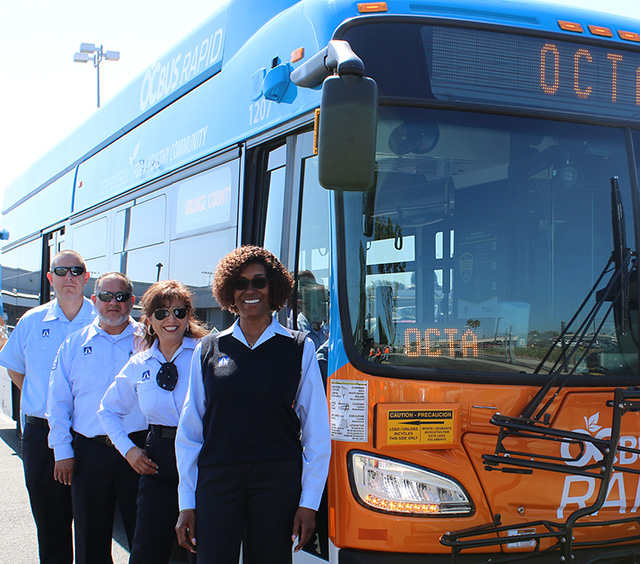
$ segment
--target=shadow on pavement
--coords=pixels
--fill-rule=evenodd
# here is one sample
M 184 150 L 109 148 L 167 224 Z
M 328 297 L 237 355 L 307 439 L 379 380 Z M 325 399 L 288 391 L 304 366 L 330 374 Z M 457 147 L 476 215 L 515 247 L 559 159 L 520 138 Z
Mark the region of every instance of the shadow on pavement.
M 0 428 L 0 441 L 4 442 L 13 452 L 13 455 L 21 457 L 21 439 L 18 435 L 16 427 Z M 121 546 L 124 550 L 128 552 L 128 544 L 123 524 L 121 518 L 119 508 L 116 508 L 113 532 L 113 540 Z M 187 561 L 186 553 L 176 545 L 173 552 L 171 562 L 181 563 Z
M 6 444 L 13 450 L 15 454 L 21 457 L 21 441 L 17 434 L 16 427 L 12 428 L 4 428 L 0 429 L 0 439 Z

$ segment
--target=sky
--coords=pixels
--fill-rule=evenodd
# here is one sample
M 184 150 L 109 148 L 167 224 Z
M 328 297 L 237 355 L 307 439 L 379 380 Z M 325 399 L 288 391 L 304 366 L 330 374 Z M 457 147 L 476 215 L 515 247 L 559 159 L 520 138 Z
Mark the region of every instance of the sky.
M 100 66 L 100 90 L 101 106 L 106 102 L 215 11 L 221 0 L 109 0 L 102 1 L 49 0 L 0 0 L 0 194 L 11 181 L 87 119 L 97 108 L 96 70 L 91 61 L 85 64 L 73 63 L 73 57 L 82 42 L 103 45 L 105 50 L 120 51 L 120 61 L 103 61 Z
M 118 62 L 104 61 L 100 66 L 100 96 L 102 105 L 211 14 L 223 0 L 108 0 L 101 2 L 66 0 L 0 0 L 0 194 L 11 181 L 76 128 L 96 110 L 96 71 L 92 63 L 78 64 L 73 62 L 73 56 L 82 42 L 103 45 L 105 50 L 120 51 L 121 58 Z M 559 0 L 559 3 L 601 9 L 604 5 L 611 12 L 640 19 L 640 2 L 636 0 Z

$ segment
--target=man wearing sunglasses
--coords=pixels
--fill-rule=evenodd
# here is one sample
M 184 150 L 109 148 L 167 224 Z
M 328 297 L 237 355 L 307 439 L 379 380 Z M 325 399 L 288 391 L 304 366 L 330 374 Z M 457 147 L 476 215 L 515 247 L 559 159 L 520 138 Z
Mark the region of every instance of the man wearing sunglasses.
M 22 316 L 4 348 L 0 352 L 0 364 L 6 367 L 12 380 L 21 391 L 21 410 L 25 417 L 22 441 L 22 455 L 26 482 L 38 535 L 40 562 L 44 564 L 71 564 L 73 560 L 71 493 L 69 488 L 54 480 L 54 460 L 53 453 L 47 444 L 48 424 L 45 418 L 50 372 L 59 346 L 68 335 L 90 324 L 96 315 L 93 305 L 83 294 L 89 275 L 82 257 L 76 251 L 67 250 L 59 252 L 53 258 L 50 271 L 45 274 L 55 293 L 55 300 L 31 309 Z
M 140 333 L 141 327 L 130 315 L 135 300 L 132 282 L 122 273 L 110 272 L 97 279 L 92 298 L 99 317 L 90 325 L 70 336 L 61 346 L 52 370 L 47 415 L 50 424 L 49 443 L 55 457 L 54 478 L 64 485 L 71 485 L 74 515 L 76 564 L 111 564 L 112 533 L 116 501 L 120 509 L 130 547 L 135 527 L 138 475 L 114 447 L 104 432 L 97 415 L 104 394 L 128 360 L 136 352 L 135 339 Z M 137 405 L 123 420 L 124 429 L 135 444 L 142 447 L 147 433 L 147 422 Z

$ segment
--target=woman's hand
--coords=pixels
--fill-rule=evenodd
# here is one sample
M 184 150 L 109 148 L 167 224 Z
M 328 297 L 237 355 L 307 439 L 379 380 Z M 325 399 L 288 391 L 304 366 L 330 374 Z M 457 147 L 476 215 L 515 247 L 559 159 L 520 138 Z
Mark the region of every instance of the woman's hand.
M 147 457 L 146 453 L 143 449 L 133 446 L 126 454 L 126 459 L 132 468 L 140 475 L 154 475 L 158 473 L 158 468 L 157 464 Z
M 72 482 L 73 473 L 74 467 L 74 458 L 70 458 L 61 460 L 55 462 L 54 467 L 54 479 L 64 485 L 70 486 Z
M 196 553 L 196 540 L 195 536 L 196 518 L 195 509 L 187 509 L 180 512 L 177 523 L 175 527 L 178 543 L 180 546 L 193 553 Z
M 298 542 L 294 549 L 295 552 L 300 551 L 309 541 L 315 529 L 315 518 L 316 512 L 311 509 L 303 507 L 299 507 L 296 512 L 294 519 L 292 535 L 292 542 L 295 542 L 296 538 L 298 538 Z

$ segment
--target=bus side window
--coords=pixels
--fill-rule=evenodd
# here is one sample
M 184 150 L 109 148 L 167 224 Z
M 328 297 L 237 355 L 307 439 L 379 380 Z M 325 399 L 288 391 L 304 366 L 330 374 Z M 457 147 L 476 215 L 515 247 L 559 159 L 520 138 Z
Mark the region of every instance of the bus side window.
M 164 270 L 168 264 L 168 245 L 166 241 L 166 196 L 162 194 L 136 204 L 129 210 L 130 220 L 125 226 L 125 256 L 121 263 L 121 268 L 133 282 L 135 295 L 141 297 L 151 284 L 168 277 Z M 139 317 L 139 311 L 136 306 L 133 313 L 134 317 Z
M 235 228 L 213 232 L 209 232 L 171 241 L 170 252 L 170 268 L 168 272 L 169 277 L 179 280 L 188 286 L 195 296 L 194 304 L 197 316 L 200 320 L 205 322 L 210 329 L 215 328 L 221 330 L 230 325 L 229 321 L 234 322 L 231 318 L 227 319 L 211 295 L 211 287 L 216 266 L 221 258 L 235 247 Z
M 27 310 L 40 304 L 40 295 L 42 239 L 39 238 L 9 251 L 3 251 L 2 258 L 3 269 L 2 274 L 2 294 L 6 319 L 6 325 L 13 328 L 21 317 Z
M 85 295 L 90 295 L 92 291 L 97 278 L 110 270 L 108 253 L 110 252 L 107 241 L 108 233 L 108 219 L 105 217 L 100 217 L 86 222 L 73 228 L 71 242 L 72 240 L 71 248 L 81 254 L 85 261 L 87 268 L 90 273 L 90 279 L 85 288 Z

